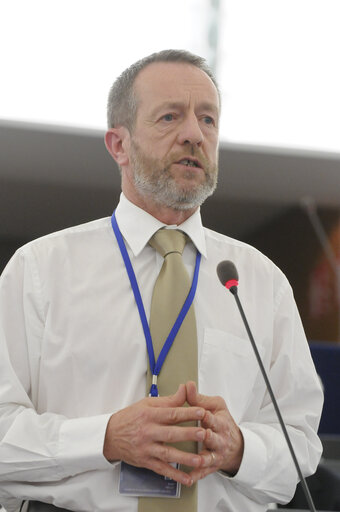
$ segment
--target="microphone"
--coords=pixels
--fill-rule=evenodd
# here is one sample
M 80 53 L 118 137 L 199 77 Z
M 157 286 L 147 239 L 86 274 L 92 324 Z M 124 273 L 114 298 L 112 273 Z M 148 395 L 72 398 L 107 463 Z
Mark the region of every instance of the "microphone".
M 225 286 L 233 295 L 237 294 L 238 278 L 238 273 L 235 265 L 232 261 L 226 260 L 220 262 L 217 267 L 216 271 L 219 278 L 223 286 Z
M 310 510 L 312 512 L 316 512 L 316 510 L 307 484 L 300 467 L 286 427 L 268 377 L 249 326 L 248 322 L 238 295 L 238 273 L 235 264 L 231 261 L 226 260 L 219 263 L 216 270 L 219 278 L 223 286 L 227 288 L 234 296 L 249 338 L 253 348 L 259 366 L 272 402 L 287 444 L 295 466 Z

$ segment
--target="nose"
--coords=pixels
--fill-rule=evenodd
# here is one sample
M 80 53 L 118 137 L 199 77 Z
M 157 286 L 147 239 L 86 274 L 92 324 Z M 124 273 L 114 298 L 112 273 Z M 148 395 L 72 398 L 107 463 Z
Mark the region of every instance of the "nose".
M 201 145 L 203 141 L 203 134 L 200 127 L 199 122 L 195 114 L 190 115 L 186 116 L 180 126 L 180 129 L 178 135 L 178 141 L 181 145 L 184 144 Z

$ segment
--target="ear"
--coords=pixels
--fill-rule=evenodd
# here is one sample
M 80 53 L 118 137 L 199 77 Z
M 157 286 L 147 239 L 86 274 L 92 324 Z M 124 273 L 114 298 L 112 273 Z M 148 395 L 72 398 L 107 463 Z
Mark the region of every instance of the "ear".
M 127 128 L 123 126 L 119 126 L 114 128 L 110 128 L 105 135 L 105 144 L 108 151 L 120 167 L 121 167 L 129 163 L 130 134 Z

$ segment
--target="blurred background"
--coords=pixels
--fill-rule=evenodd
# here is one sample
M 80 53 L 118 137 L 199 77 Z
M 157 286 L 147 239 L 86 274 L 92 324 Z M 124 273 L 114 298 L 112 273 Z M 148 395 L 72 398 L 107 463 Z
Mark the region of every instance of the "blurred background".
M 184 48 L 205 57 L 217 76 L 222 94 L 222 108 L 219 188 L 202 208 L 202 216 L 207 226 L 254 245 L 271 258 L 286 274 L 291 282 L 317 367 L 327 392 L 326 410 L 320 429 L 325 434 L 340 434 L 339 395 L 340 285 L 340 140 L 339 133 L 340 105 L 339 98 L 340 2 L 336 0 L 153 0 L 56 0 L 0 0 L 0 271 L 18 247 L 30 240 L 56 230 L 111 214 L 118 200 L 120 188 L 119 172 L 104 146 L 107 95 L 112 82 L 127 66 L 147 54 L 167 48 Z

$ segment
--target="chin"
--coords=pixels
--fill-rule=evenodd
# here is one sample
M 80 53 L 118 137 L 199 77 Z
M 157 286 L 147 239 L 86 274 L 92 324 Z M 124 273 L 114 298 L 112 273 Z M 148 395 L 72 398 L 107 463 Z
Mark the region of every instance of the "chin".
M 192 190 L 183 189 L 176 194 L 167 194 L 166 199 L 164 196 L 164 202 L 170 207 L 176 210 L 188 210 L 195 209 L 202 205 L 207 198 L 213 194 L 214 190 L 210 189 L 210 190 L 203 189 L 195 190 L 194 194 Z

